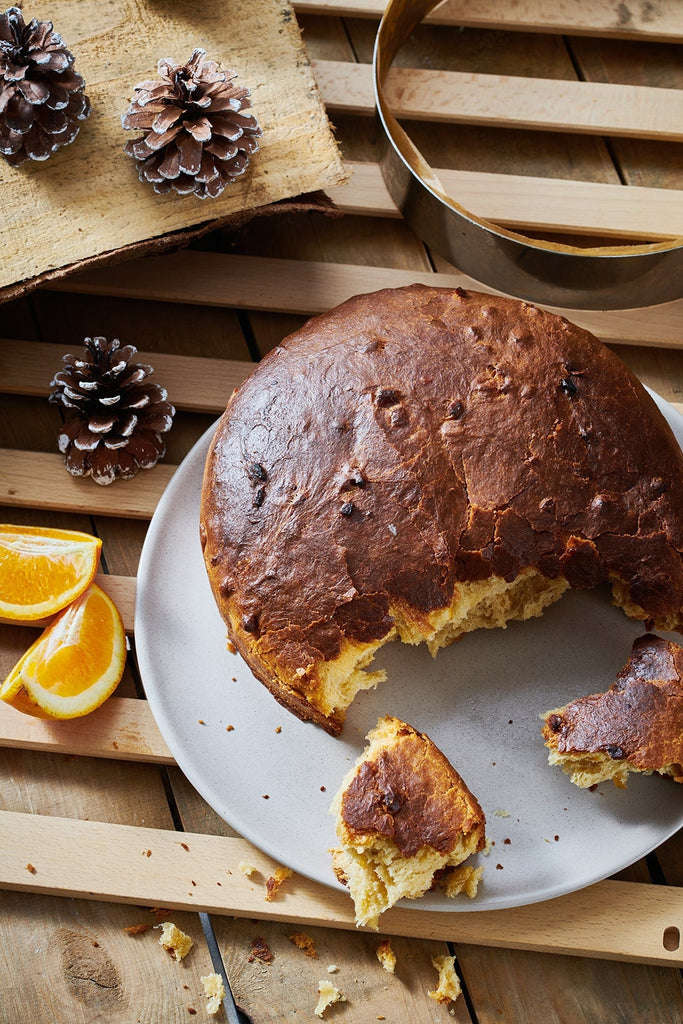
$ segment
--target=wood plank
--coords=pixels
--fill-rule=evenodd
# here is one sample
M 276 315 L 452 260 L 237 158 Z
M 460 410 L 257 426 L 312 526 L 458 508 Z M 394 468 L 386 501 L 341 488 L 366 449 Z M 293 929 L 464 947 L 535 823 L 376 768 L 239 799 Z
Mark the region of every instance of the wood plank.
M 683 140 L 683 90 L 568 80 L 546 79 L 411 68 L 392 67 L 385 81 L 386 103 L 397 118 L 451 124 L 474 123 L 487 126 L 677 141 Z M 375 110 L 372 65 L 335 61 L 312 61 L 315 76 L 328 111 L 373 116 Z
M 661 0 L 656 4 L 631 5 L 608 3 L 597 3 L 593 0 L 526 0 L 514 3 L 502 3 L 498 0 L 446 0 L 424 20 L 428 23 L 497 30 L 603 36 L 627 39 L 644 39 L 652 41 L 683 41 L 683 27 L 677 0 Z M 296 13 L 361 18 L 381 19 L 386 6 L 384 0 L 295 0 Z
M 332 1024 L 377 1024 L 380 1020 L 393 1024 L 444 1024 L 447 1016 L 450 1024 L 483 1024 L 483 1018 L 473 1017 L 464 994 L 446 1008 L 429 997 L 428 992 L 434 989 L 437 977 L 431 958 L 437 955 L 449 955 L 451 951 L 445 942 L 392 937 L 391 943 L 397 962 L 395 975 L 379 968 L 377 950 L 383 935 L 308 927 L 304 930 L 312 941 L 318 956 L 314 959 L 294 947 L 291 937 L 297 930 L 293 925 L 271 921 L 255 923 L 248 919 L 212 917 L 213 923 L 238 1004 L 254 1024 L 293 1024 L 298 1021 L 312 1021 L 320 979 L 327 976 L 340 990 L 347 1002 L 330 1008 L 323 1017 Z M 248 952 L 255 936 L 255 926 L 273 954 L 272 963 L 258 966 L 249 962 Z M 331 976 L 326 973 L 328 964 L 336 967 Z M 254 984 L 255 973 L 262 984 Z
M 133 577 L 118 576 L 106 573 L 97 573 L 95 582 L 107 592 L 114 601 L 121 615 L 126 633 L 132 636 L 134 627 L 134 612 L 136 581 Z M 31 628 L 44 628 L 53 620 L 54 616 L 28 622 L 18 622 L 0 617 L 0 623 L 14 625 L 22 625 Z
M 477 1009 L 478 1021 L 490 1024 L 495 1021 L 531 1024 L 599 1024 L 680 1024 L 683 1019 L 683 995 L 680 972 L 673 969 L 663 970 L 649 966 L 579 958 L 566 959 L 520 950 L 501 950 L 459 944 L 456 949 L 458 968 L 467 982 L 468 997 Z
M 6 343 L 6 348 L 14 357 L 17 367 L 16 375 L 11 365 L 6 365 L 7 372 L 3 382 L 5 392 L 23 392 L 38 395 L 45 392 L 44 386 L 40 381 L 34 382 L 25 372 L 22 353 L 30 353 L 31 343 L 10 341 Z M 196 376 L 193 371 L 193 366 L 198 360 L 189 357 L 178 366 L 174 366 L 169 358 L 167 365 L 166 381 L 178 396 L 182 405 L 188 404 L 198 398 L 205 406 L 209 403 L 208 399 L 200 398 L 197 391 Z M 251 370 L 254 364 L 236 363 L 234 370 L 229 368 L 228 372 L 224 377 L 230 376 L 235 387 Z M 224 409 L 222 391 L 218 389 L 217 393 L 211 397 L 212 407 L 206 410 L 220 415 Z M 669 398 L 670 403 L 680 411 L 683 411 L 683 404 Z M 116 584 L 105 576 L 104 581 L 105 589 Z M 128 595 L 124 594 L 121 600 L 126 600 Z M 112 591 L 112 595 L 116 601 L 116 595 Z
M 278 865 L 242 839 L 43 816 L 8 811 L 0 813 L 0 886 L 8 889 L 136 904 L 172 907 L 301 924 L 354 929 L 353 908 L 348 894 L 296 876 L 285 884 L 276 900 L 266 902 L 264 883 Z M 683 952 L 665 948 L 663 936 L 668 927 L 683 927 L 683 889 L 625 882 L 607 881 L 546 903 L 499 911 L 450 913 L 396 907 L 382 916 L 382 932 L 393 934 L 648 963 L 683 966 Z M 242 860 L 253 864 L 259 874 L 248 878 L 237 867 Z
M 225 219 L 268 204 L 322 188 L 342 180 L 343 172 L 339 153 L 309 65 L 296 19 L 267 0 L 249 0 L 232 19 L 225 19 L 222 1 L 208 0 L 192 11 L 182 0 L 171 0 L 161 11 L 152 0 L 123 0 L 112 6 L 108 0 L 90 0 L 86 18 L 80 4 L 62 4 L 59 14 L 59 30 L 77 57 L 76 69 L 84 76 L 94 112 L 73 144 L 63 148 L 34 173 L 18 172 L 3 160 L 0 170 L 3 216 L 3 245 L 0 251 L 0 286 L 9 286 L 82 261 L 203 224 L 209 219 Z M 254 113 L 265 130 L 248 171 L 213 201 L 210 214 L 196 196 L 158 196 L 150 186 L 139 182 L 134 162 L 121 153 L 128 133 L 122 131 L 121 114 L 127 110 L 136 82 L 156 76 L 157 62 L 166 55 L 183 63 L 200 43 L 225 69 L 239 69 L 239 86 L 250 90 Z M 47 0 L 34 0 L 30 15 L 39 19 L 57 18 Z
M 478 171 L 451 170 L 437 167 L 435 171 L 447 194 L 472 213 L 504 227 L 537 232 L 582 234 L 628 240 L 658 240 L 683 236 L 683 193 L 667 189 L 637 187 Z M 328 194 L 343 212 L 355 215 L 399 217 L 399 213 L 387 189 L 377 164 L 356 162 L 347 165 L 350 172 L 349 183 L 328 190 Z
M 160 947 L 158 929 L 136 937 L 125 930 L 136 925 L 159 926 L 160 918 L 144 909 L 85 900 L 74 901 L 5 891 L 0 902 L 0 927 L 3 938 L 2 1024 L 94 1024 L 99 1021 L 108 1024 L 162 1024 L 187 1024 L 193 1019 L 227 1024 L 224 1012 L 215 1018 L 206 1017 L 202 978 L 214 970 L 198 914 L 169 913 L 168 917 L 194 942 L 189 955 L 180 965 Z
M 468 287 L 495 295 L 495 290 L 459 272 L 447 273 L 300 260 L 182 251 L 168 256 L 152 257 L 99 271 L 89 271 L 49 285 L 50 289 L 85 294 L 144 297 L 162 301 L 235 307 L 307 315 L 323 312 L 354 295 L 388 287 L 398 287 L 416 282 L 443 287 Z M 655 306 L 625 310 L 587 311 L 548 306 L 608 342 L 683 348 L 683 299 Z
M 23 714 L 4 702 L 0 702 L 0 746 L 21 749 L 160 764 L 174 764 L 175 760 L 162 737 L 146 700 L 113 696 L 98 709 L 86 716 L 68 721 L 46 721 Z
M 134 360 L 149 364 L 154 368 L 154 380 L 169 391 L 169 401 L 178 409 L 195 412 L 212 412 L 224 408 L 231 393 L 254 367 L 246 361 L 140 351 Z M 47 396 L 51 391 L 50 382 L 54 373 L 60 369 L 62 356 L 69 350 L 78 353 L 82 350 L 75 346 L 70 350 L 66 344 L 12 340 L 8 338 L 0 338 L 0 388 L 4 393 Z
M 62 455 L 0 448 L 0 503 L 9 506 L 30 507 L 38 509 L 66 510 L 143 519 L 149 519 L 177 467 L 160 463 L 148 471 L 142 471 L 132 480 L 116 483 L 108 487 L 95 484 L 88 478 L 76 478 L 65 470 Z

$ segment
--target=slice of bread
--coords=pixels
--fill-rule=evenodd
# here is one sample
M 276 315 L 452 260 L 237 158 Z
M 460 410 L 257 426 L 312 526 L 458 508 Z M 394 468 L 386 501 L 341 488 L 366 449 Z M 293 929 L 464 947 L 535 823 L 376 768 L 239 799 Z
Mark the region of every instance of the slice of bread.
M 625 789 L 629 772 L 656 773 L 671 777 L 676 782 L 683 783 L 683 646 L 647 633 L 635 640 L 629 659 L 607 691 L 583 697 L 545 714 L 542 733 L 549 751 L 549 763 L 560 765 L 579 788 L 587 788 L 611 779 L 617 787 Z
M 356 925 L 378 929 L 378 917 L 401 898 L 419 898 L 434 885 L 435 879 L 485 847 L 485 817 L 478 802 L 445 756 L 428 737 L 397 718 L 384 716 L 369 734 L 364 752 L 343 781 L 330 809 L 336 817 L 336 832 L 342 847 L 333 851 L 333 867 L 339 880 L 348 886 L 355 905 Z

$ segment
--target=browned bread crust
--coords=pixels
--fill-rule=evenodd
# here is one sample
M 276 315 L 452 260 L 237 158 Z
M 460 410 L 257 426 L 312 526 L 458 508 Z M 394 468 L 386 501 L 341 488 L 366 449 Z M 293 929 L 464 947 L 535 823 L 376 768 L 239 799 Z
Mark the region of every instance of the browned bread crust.
M 537 614 L 567 586 L 586 588 L 610 581 L 617 604 L 653 629 L 680 629 L 683 622 L 683 454 L 651 398 L 619 359 L 589 333 L 527 303 L 482 294 L 416 285 L 358 296 L 306 324 L 268 355 L 230 399 L 207 458 L 201 505 L 201 535 L 210 582 L 230 638 L 257 677 L 294 713 L 337 733 L 354 692 L 337 693 L 339 681 L 353 666 L 355 687 L 378 646 L 397 635 L 411 643 L 426 638 L 433 650 L 469 629 Z M 488 585 L 531 588 L 487 618 L 485 589 Z M 464 594 L 472 592 L 484 610 L 448 631 L 445 624 Z
M 330 809 L 336 818 L 336 834 L 342 846 L 332 852 L 332 865 L 339 881 L 348 886 L 355 905 L 357 924 L 376 928 L 379 916 L 401 898 L 419 898 L 439 881 L 445 882 L 445 893 L 455 896 L 463 890 L 474 899 L 483 869 L 464 865 L 465 860 L 486 847 L 485 817 L 481 807 L 457 771 L 429 737 L 396 717 L 383 716 L 369 733 L 365 749 L 341 784 Z
M 478 802 L 449 761 L 428 736 L 396 718 L 385 716 L 368 736 L 371 746 L 344 785 L 340 794 L 337 834 L 344 843 L 353 846 L 372 836 L 383 837 L 391 841 L 403 857 L 411 857 L 428 845 L 441 854 L 448 855 L 461 845 L 464 835 L 472 841 L 473 852 L 483 849 L 485 842 L 485 817 Z
M 559 709 L 546 714 L 542 731 L 546 744 L 566 771 L 578 776 L 573 781 L 590 784 L 599 775 L 613 777 L 618 784 L 625 784 L 625 771 L 655 772 L 671 776 L 676 782 L 683 783 L 683 646 L 647 633 L 634 642 L 630 658 L 607 691 L 580 698 Z M 601 755 L 597 759 L 585 758 L 586 753 Z M 620 766 L 624 771 L 613 774 Z

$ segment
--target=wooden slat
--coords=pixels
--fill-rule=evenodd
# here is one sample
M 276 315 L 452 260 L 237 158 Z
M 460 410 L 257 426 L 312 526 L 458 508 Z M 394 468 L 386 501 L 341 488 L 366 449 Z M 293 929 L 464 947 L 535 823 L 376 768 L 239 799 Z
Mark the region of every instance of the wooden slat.
M 0 702 L 0 746 L 70 755 L 99 757 L 130 761 L 173 764 L 174 759 L 161 736 L 146 700 L 113 696 L 98 709 L 84 717 L 66 721 L 46 721 L 23 714 L 4 702 Z
M 264 882 L 277 865 L 242 839 L 58 818 L 6 811 L 0 813 L 0 886 L 23 891 L 201 911 L 299 924 L 353 929 L 353 909 L 348 895 L 298 876 L 287 881 L 275 900 L 266 902 Z M 382 933 L 675 966 L 683 966 L 682 952 L 666 950 L 663 939 L 666 927 L 683 928 L 683 889 L 609 880 L 551 902 L 502 911 L 448 913 L 396 908 L 382 916 Z M 246 859 L 260 874 L 247 879 L 237 865 Z
M 96 583 L 109 594 L 116 604 L 121 615 L 126 633 L 132 636 L 134 628 L 134 613 L 136 582 L 134 578 L 103 573 L 98 573 L 96 577 Z M 43 628 L 51 622 L 53 617 L 46 618 L 29 622 L 17 622 L 0 617 L 0 623 L 10 623 L 14 625 L 23 625 L 34 628 L 38 627 Z
M 411 68 L 391 68 L 385 83 L 386 101 L 393 114 L 400 119 L 454 123 L 474 123 L 487 126 L 683 141 L 683 90 L 556 79 L 546 79 Z M 370 116 L 375 111 L 372 65 L 339 61 L 313 61 L 315 77 L 328 110 Z
M 508 4 L 495 0 L 446 0 L 424 20 L 433 24 L 462 26 L 497 30 L 585 35 L 672 42 L 683 40 L 683 25 L 677 0 L 660 0 L 655 4 L 639 4 L 597 3 L 593 0 L 567 0 L 560 2 L 545 0 L 529 0 Z M 333 15 L 350 17 L 380 19 L 387 5 L 384 0 L 297 0 L 295 7 L 299 14 Z
M 105 295 L 194 304 L 233 307 L 309 315 L 325 311 L 355 294 L 415 283 L 448 287 L 469 287 L 492 294 L 496 291 L 461 273 L 445 273 L 251 256 L 228 255 L 185 250 L 168 256 L 156 257 L 72 276 L 68 280 L 50 283 L 49 289 L 82 294 Z M 608 342 L 683 348 L 683 299 L 655 306 L 625 310 L 586 311 L 548 306 Z
M 26 370 L 26 361 L 30 359 L 33 348 L 44 347 L 38 343 L 8 340 L 3 342 L 0 338 L 0 372 L 5 371 L 2 380 L 2 390 L 7 393 L 34 395 L 39 396 L 47 393 L 43 381 L 35 381 Z M 220 414 L 224 407 L 222 392 L 219 387 L 211 399 L 212 405 L 197 392 L 197 377 L 193 370 L 195 362 L 203 362 L 190 357 L 176 364 L 173 356 L 164 360 L 166 368 L 163 381 L 174 391 L 180 408 L 193 408 L 198 400 L 202 405 L 202 411 Z M 235 361 L 223 379 L 231 378 L 234 386 L 253 369 L 253 364 Z M 668 396 L 669 403 L 683 414 L 683 402 L 675 402 Z M 112 576 L 103 576 L 105 589 L 112 585 Z M 9 359 L 3 363 L 2 348 L 9 354 Z M 31 460 L 27 458 L 26 473 L 28 473 Z M 125 598 L 132 601 L 132 597 L 126 594 Z M 0 468 L 3 461 L 0 455 Z M 121 585 L 126 585 L 124 580 Z
M 65 470 L 62 456 L 47 453 L 0 449 L 0 503 L 9 506 L 81 512 L 139 519 L 150 519 L 157 504 L 176 467 L 161 463 L 155 466 L 153 472 L 142 471 L 132 480 L 118 483 L 111 487 L 97 485 L 89 478 L 75 478 Z
M 96 576 L 96 581 L 109 595 L 114 601 L 121 615 L 126 633 L 132 636 L 134 628 L 135 598 L 136 584 L 135 578 L 103 573 Z
M 169 399 L 176 408 L 194 412 L 215 412 L 224 408 L 233 389 L 239 385 L 253 368 L 253 364 L 245 361 L 199 357 L 140 351 L 136 357 L 140 362 L 152 364 L 154 371 L 154 380 L 167 389 Z M 49 394 L 51 377 L 61 368 L 61 360 L 66 350 L 64 345 L 49 343 L 0 339 L 0 389 L 5 393 L 43 396 Z
M 683 193 L 670 190 L 477 171 L 466 171 L 437 168 L 435 173 L 449 195 L 473 214 L 505 227 L 537 232 L 583 234 L 608 238 L 638 241 L 683 237 Z M 347 165 L 351 175 L 347 184 L 328 190 L 329 195 L 340 209 L 347 213 L 369 216 L 399 217 L 399 213 L 388 192 L 377 164 L 356 162 Z

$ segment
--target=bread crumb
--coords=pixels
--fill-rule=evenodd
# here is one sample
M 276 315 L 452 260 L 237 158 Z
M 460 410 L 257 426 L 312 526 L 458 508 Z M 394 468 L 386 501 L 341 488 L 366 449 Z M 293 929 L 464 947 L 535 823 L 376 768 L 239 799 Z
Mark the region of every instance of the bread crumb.
M 276 898 L 284 881 L 293 875 L 293 870 L 286 867 L 278 867 L 272 876 L 267 879 L 266 886 L 267 891 L 265 897 L 265 901 L 271 901 Z
M 37 870 L 33 864 L 29 862 L 26 866 L 26 870 L 31 873 L 35 874 Z
M 432 958 L 432 964 L 439 973 L 437 989 L 428 991 L 429 997 L 441 1004 L 456 1000 L 461 992 L 461 985 L 454 967 L 456 957 L 443 955 Z
M 338 966 L 334 964 L 330 964 L 327 968 L 327 972 L 331 974 L 333 973 L 337 973 L 339 970 Z
M 258 873 L 256 868 L 248 862 L 242 861 L 237 865 L 239 869 L 246 877 L 251 877 L 254 873 Z
M 205 995 L 208 1001 L 206 1006 L 206 1010 L 209 1015 L 213 1015 L 218 1012 L 225 996 L 225 990 L 222 978 L 218 973 L 212 973 L 206 976 L 201 976 L 200 979 L 204 987 Z
M 443 886 L 445 895 L 449 898 L 453 898 L 463 892 L 472 900 L 476 897 L 479 883 L 483 874 L 484 870 L 483 866 L 475 867 L 467 865 L 463 865 L 455 868 L 446 876 Z
M 226 726 L 226 731 L 229 732 L 234 731 L 234 725 L 230 724 Z
M 495 815 L 502 818 L 506 818 L 510 817 L 510 812 L 506 810 L 502 809 L 498 809 L 494 811 Z
M 318 956 L 313 939 L 307 934 L 303 932 L 296 932 L 289 936 L 290 941 L 298 948 L 304 951 L 306 956 L 317 959 Z
M 133 935 L 143 934 L 150 930 L 154 925 L 147 923 L 140 923 L 138 924 L 124 927 L 124 931 L 128 934 Z
M 193 944 L 193 940 L 174 925 L 170 920 L 154 927 L 161 928 L 162 933 L 159 939 L 160 945 L 177 961 L 181 961 L 189 952 Z
M 391 940 L 387 938 L 381 942 L 376 951 L 376 955 L 383 969 L 389 973 L 394 973 L 396 965 L 396 957 L 391 944 Z
M 273 955 L 266 941 L 261 937 L 257 937 L 252 940 L 250 954 L 247 961 L 252 963 L 255 958 L 264 963 L 269 963 L 273 960 Z
M 337 1002 L 345 1002 L 346 1000 L 339 990 L 329 981 L 321 980 L 318 986 L 319 999 L 314 1012 L 316 1016 L 322 1018 L 326 1009 L 331 1005 Z

